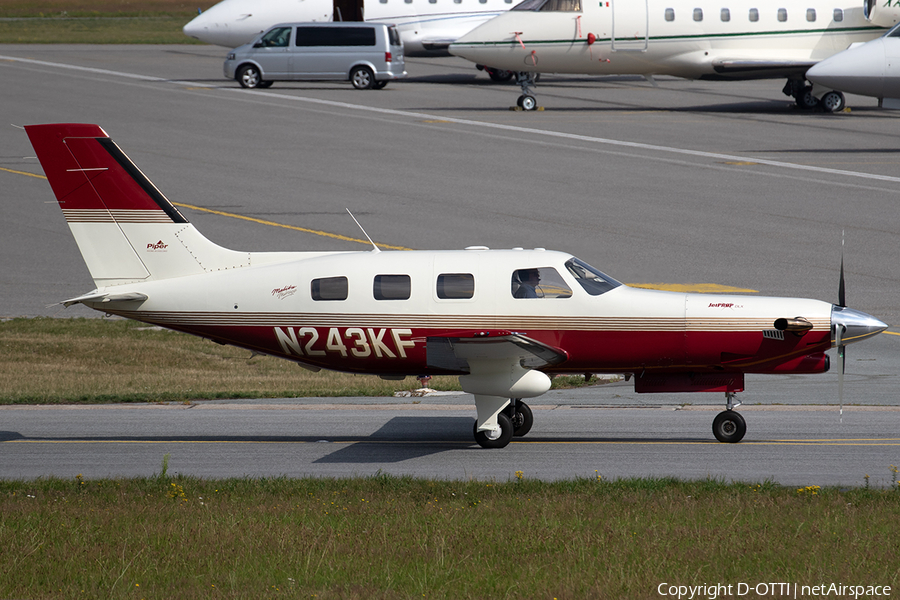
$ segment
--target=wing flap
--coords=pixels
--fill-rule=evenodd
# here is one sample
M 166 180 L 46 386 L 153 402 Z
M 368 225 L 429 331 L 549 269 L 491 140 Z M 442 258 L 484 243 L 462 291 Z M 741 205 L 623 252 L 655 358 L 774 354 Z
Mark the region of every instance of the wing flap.
M 482 332 L 445 336 L 431 336 L 426 339 L 426 347 L 427 363 L 429 367 L 457 374 L 468 374 L 472 372 L 471 363 L 507 359 L 518 363 L 525 368 L 536 369 L 561 363 L 568 359 L 568 354 L 563 350 L 538 341 L 519 333 L 505 332 Z

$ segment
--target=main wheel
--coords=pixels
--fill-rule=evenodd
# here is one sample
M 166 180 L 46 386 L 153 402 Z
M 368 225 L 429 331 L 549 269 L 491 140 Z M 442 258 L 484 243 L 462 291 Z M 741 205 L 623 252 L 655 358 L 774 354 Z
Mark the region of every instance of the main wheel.
M 497 416 L 499 431 L 478 431 L 476 422 L 474 428 L 474 434 L 475 440 L 482 448 L 502 448 L 507 446 L 513 437 L 513 426 L 512 422 L 508 416 L 501 412 Z
M 825 112 L 832 113 L 839 112 L 843 110 L 845 106 L 845 99 L 842 93 L 837 91 L 830 91 L 823 95 L 819 102 L 820 105 Z
M 243 88 L 248 88 L 250 89 L 259 87 L 262 80 L 261 72 L 255 65 L 243 65 L 238 71 L 236 77 L 237 80 Z
M 819 102 L 812 93 L 812 88 L 807 85 L 795 98 L 796 103 L 800 108 L 807 109 L 811 109 L 817 107 Z
M 513 72 L 511 71 L 491 68 L 489 67 L 484 67 L 485 72 L 488 74 L 491 80 L 502 83 L 511 80 L 513 76 Z
M 526 111 L 531 111 L 537 109 L 537 103 L 536 99 L 532 96 L 528 95 L 523 95 L 521 98 L 521 107 Z
M 374 85 L 376 80 L 375 80 L 373 72 L 367 67 L 363 66 L 358 66 L 353 69 L 350 74 L 350 80 L 354 88 L 359 89 L 371 89 Z
M 741 414 L 733 410 L 727 410 L 720 413 L 715 417 L 712 428 L 714 435 L 718 441 L 725 443 L 737 443 L 743 438 L 746 432 L 746 423 Z
M 516 402 L 511 419 L 513 426 L 513 437 L 521 437 L 525 435 L 531 430 L 534 421 L 532 409 L 526 404 L 520 400 Z

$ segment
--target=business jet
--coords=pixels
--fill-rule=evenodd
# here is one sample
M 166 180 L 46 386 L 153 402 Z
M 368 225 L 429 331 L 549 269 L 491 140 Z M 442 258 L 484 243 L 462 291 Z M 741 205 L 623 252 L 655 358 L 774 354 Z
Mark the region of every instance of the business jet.
M 532 429 L 533 413 L 524 401 L 547 392 L 554 374 L 630 373 L 637 392 L 724 392 L 727 408 L 713 419 L 713 435 L 722 442 L 740 442 L 747 428 L 734 394 L 743 390 L 745 373 L 809 374 L 829 370 L 828 350 L 836 345 L 842 375 L 845 346 L 872 337 L 888 327 L 881 320 L 845 306 L 842 267 L 838 305 L 811 299 L 677 293 L 628 287 L 569 253 L 545 250 L 469 248 L 455 251 L 379 251 L 325 252 L 242 252 L 224 248 L 206 239 L 152 183 L 97 124 L 43 124 L 25 128 L 97 288 L 62 304 L 80 303 L 94 309 L 294 361 L 312 370 L 329 369 L 399 379 L 409 375 L 457 375 L 464 391 L 475 396 L 474 440 L 484 448 L 500 448 Z
M 368 21 L 381 22 L 396 25 L 407 56 L 446 55 L 449 44 L 477 26 L 511 8 L 514 0 L 367 0 L 223 0 L 200 14 L 184 26 L 183 31 L 187 36 L 212 44 L 233 48 L 252 41 L 255 37 L 273 25 L 284 22 L 347 21 Z
M 815 84 L 854 94 L 878 98 L 880 107 L 890 109 L 900 109 L 900 25 L 894 27 L 881 37 L 863 44 L 856 45 L 818 63 L 807 72 L 807 78 Z
M 517 104 L 527 111 L 538 108 L 533 91 L 535 73 L 561 73 L 603 75 L 638 74 L 648 76 L 665 74 L 689 79 L 732 80 L 787 78 L 783 91 L 805 109 L 820 106 L 831 113 L 843 109 L 846 103 L 841 92 L 818 85 L 808 85 L 804 75 L 811 66 L 854 43 L 873 39 L 900 20 L 900 3 L 865 0 L 860 5 L 849 5 L 843 0 L 616 0 L 593 2 L 578 0 L 527 0 L 465 35 L 449 46 L 451 53 L 474 62 L 515 72 L 522 91 Z

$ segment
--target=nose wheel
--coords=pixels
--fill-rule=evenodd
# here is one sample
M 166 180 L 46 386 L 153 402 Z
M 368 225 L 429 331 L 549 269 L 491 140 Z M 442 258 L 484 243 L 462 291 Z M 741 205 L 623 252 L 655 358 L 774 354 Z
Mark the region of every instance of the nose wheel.
M 536 98 L 534 97 L 532 89 L 535 86 L 536 80 L 534 73 L 524 72 L 515 72 L 516 82 L 520 87 L 522 93 L 517 100 L 517 106 L 526 111 L 533 111 L 538 108 Z

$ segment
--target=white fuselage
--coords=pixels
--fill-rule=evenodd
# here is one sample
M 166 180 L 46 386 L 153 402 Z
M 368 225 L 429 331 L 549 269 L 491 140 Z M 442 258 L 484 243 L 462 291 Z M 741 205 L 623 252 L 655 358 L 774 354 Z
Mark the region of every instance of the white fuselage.
M 383 22 L 397 27 L 407 55 L 445 54 L 449 44 L 478 26 L 513 7 L 513 0 L 465 0 L 465 4 L 451 0 L 372 0 L 364 5 L 364 17 L 366 21 Z M 184 26 L 184 33 L 191 37 L 212 44 L 233 48 L 249 42 L 273 25 L 285 22 L 315 22 L 348 20 L 336 13 L 331 0 L 223 0 L 202 13 Z
M 802 75 L 809 66 L 848 47 L 851 43 L 867 41 L 881 34 L 899 18 L 896 9 L 882 9 L 874 15 L 860 3 L 852 6 L 841 0 L 777 0 L 689 0 L 655 0 L 587 2 L 581 6 L 574 0 L 574 6 L 582 10 L 560 11 L 512 10 L 479 27 L 450 46 L 451 53 L 480 64 L 515 71 L 593 74 L 665 74 L 692 79 L 750 79 Z

